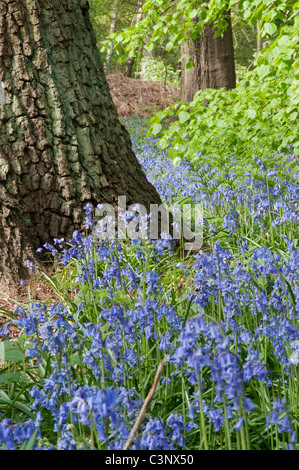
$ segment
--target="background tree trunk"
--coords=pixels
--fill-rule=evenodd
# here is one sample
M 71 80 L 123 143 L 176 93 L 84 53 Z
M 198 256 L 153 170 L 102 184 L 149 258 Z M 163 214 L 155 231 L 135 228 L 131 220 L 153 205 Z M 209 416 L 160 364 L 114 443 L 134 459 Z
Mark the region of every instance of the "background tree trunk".
M 128 58 L 125 65 L 124 74 L 127 77 L 131 78 L 133 69 L 136 59 L 136 57 L 128 57 Z M 142 8 L 142 4 L 143 4 L 142 0 L 138 0 L 136 18 L 134 14 L 131 24 L 131 27 L 138 24 L 141 20 L 143 15 Z
M 184 57 L 181 62 L 181 88 L 180 97 L 181 101 L 188 103 L 192 101 L 195 94 L 200 88 L 201 77 L 200 62 L 199 54 L 200 46 L 200 39 L 193 39 L 189 38 L 188 41 L 183 43 L 181 47 L 181 53 Z M 187 71 L 185 68 L 191 58 L 193 60 L 194 66 Z
M 217 89 L 222 88 L 231 89 L 235 87 L 236 81 L 233 41 L 230 11 L 228 11 L 224 17 L 228 25 L 222 36 L 215 37 L 213 25 L 206 25 L 203 30 L 201 39 L 189 39 L 183 46 L 182 52 L 186 53 L 186 57 L 182 62 L 182 70 L 181 101 L 190 102 L 193 98 L 194 94 L 199 90 L 208 88 Z M 187 72 L 185 66 L 191 56 L 195 66 Z
M 4 83 L 6 104 L 0 106 L 0 283 L 16 281 L 27 272 L 25 268 L 27 258 L 38 264 L 35 250 L 55 237 L 68 239 L 75 229 L 82 229 L 82 207 L 90 201 L 94 206 L 101 202 L 116 204 L 118 195 L 126 195 L 128 204 L 140 203 L 149 208 L 149 204 L 161 202 L 156 190 L 148 181 L 132 150 L 129 134 L 120 122 L 108 88 L 88 14 L 88 2 L 81 0 L 7 0 L 0 2 L 0 80 Z
M 261 32 L 259 27 L 259 23 L 261 22 L 257 21 L 257 57 L 259 56 L 262 50 L 262 41 Z
M 128 58 L 125 65 L 124 72 L 124 76 L 130 78 L 132 77 L 132 73 L 135 61 L 135 57 L 128 57 Z
M 112 15 L 112 17 L 110 29 L 110 34 L 114 33 L 116 30 L 116 25 L 118 14 L 118 4 L 119 0 L 114 0 Z M 107 70 L 113 51 L 113 41 L 112 43 L 111 41 L 109 51 L 108 49 L 105 65 L 105 70 Z

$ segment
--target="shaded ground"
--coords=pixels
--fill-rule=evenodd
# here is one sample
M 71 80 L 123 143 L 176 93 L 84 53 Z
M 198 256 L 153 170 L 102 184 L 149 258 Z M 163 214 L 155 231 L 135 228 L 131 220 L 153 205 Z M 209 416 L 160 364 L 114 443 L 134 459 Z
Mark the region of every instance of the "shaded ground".
M 15 307 L 18 305 L 28 308 L 31 299 L 32 302 L 46 302 L 51 305 L 56 302 L 59 302 L 59 298 L 54 289 L 47 283 L 45 279 L 40 279 L 38 274 L 36 278 L 26 279 L 26 282 L 24 286 L 19 285 L 13 286 L 12 292 L 6 292 L 2 290 L 0 294 L 0 329 L 6 322 L 11 320 L 10 316 L 5 311 L 12 313 L 14 313 Z M 18 336 L 18 329 L 11 323 L 9 327 L 10 335 L 11 338 Z M 51 274 L 49 270 L 47 274 Z
M 121 74 L 111 74 L 106 77 L 113 100 L 120 117 L 126 117 L 132 114 L 138 115 L 143 117 L 149 114 L 153 114 L 159 110 L 164 108 L 172 104 L 179 99 L 179 87 L 165 89 L 164 84 L 159 82 L 153 82 L 125 77 Z

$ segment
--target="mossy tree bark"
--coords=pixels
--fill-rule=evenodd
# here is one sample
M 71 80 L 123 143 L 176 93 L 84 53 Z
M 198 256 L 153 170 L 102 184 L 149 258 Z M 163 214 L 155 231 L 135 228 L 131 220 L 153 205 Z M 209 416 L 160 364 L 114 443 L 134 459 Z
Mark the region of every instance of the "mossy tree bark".
M 68 239 L 75 229 L 82 228 L 82 209 L 85 203 L 90 202 L 95 206 L 101 202 L 116 204 L 118 195 L 126 195 L 128 204 L 140 203 L 148 208 L 150 204 L 162 203 L 155 189 L 148 181 L 132 150 L 130 138 L 125 128 L 120 122 L 107 85 L 88 14 L 88 2 L 84 0 L 0 0 L 0 79 L 5 85 L 5 104 L 0 106 L 0 281 L 18 281 L 24 274 L 27 259 L 37 262 L 36 249 L 55 237 Z

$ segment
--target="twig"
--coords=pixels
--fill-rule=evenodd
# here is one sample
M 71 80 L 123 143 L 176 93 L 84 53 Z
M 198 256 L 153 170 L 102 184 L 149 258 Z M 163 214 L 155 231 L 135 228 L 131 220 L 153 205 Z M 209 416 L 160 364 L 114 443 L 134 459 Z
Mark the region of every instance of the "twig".
M 156 389 L 158 383 L 161 376 L 162 372 L 165 362 L 167 362 L 167 358 L 164 358 L 160 363 L 157 370 L 153 385 L 152 386 L 147 396 L 141 409 L 137 419 L 132 429 L 127 441 L 124 446 L 123 450 L 128 450 L 131 445 L 134 438 L 143 419 L 146 413 L 148 407 L 152 399 Z

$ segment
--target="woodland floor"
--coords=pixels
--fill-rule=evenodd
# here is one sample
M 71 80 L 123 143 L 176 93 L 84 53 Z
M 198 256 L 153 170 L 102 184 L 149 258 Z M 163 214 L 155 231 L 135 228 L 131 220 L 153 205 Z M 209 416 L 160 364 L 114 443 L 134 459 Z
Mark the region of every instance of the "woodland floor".
M 179 99 L 179 87 L 165 89 L 164 84 L 160 82 L 153 82 L 128 78 L 120 74 L 112 74 L 107 76 L 107 80 L 114 103 L 120 117 L 126 117 L 133 114 L 144 117 L 168 106 L 172 104 Z
M 154 113 L 174 103 L 179 98 L 179 88 L 165 88 L 163 83 L 140 80 L 125 77 L 120 74 L 112 74 L 107 76 L 107 80 L 114 103 L 120 117 L 127 117 L 132 114 L 144 117 Z M 28 291 L 33 301 L 54 302 L 59 300 L 52 287 L 43 279 L 39 279 L 37 275 L 37 279 L 26 279 L 25 286 L 16 285 L 12 287 L 13 295 L 2 290 L 0 293 L 0 328 L 10 318 L 5 314 L 5 310 L 13 313 L 16 305 L 28 306 L 29 298 Z M 17 336 L 18 329 L 10 324 L 10 329 L 11 337 Z
M 29 303 L 29 293 L 32 301 L 37 302 L 53 303 L 59 301 L 58 297 L 55 293 L 52 287 L 48 285 L 44 279 L 35 279 L 26 279 L 26 283 L 24 287 L 19 285 L 13 286 L 13 294 L 10 295 L 8 292 L 0 292 L 0 329 L 8 319 L 9 321 L 9 316 L 5 314 L 5 310 L 13 313 L 17 305 L 29 308 L 28 307 Z M 17 337 L 19 330 L 12 323 L 9 327 L 10 333 L 10 337 Z

